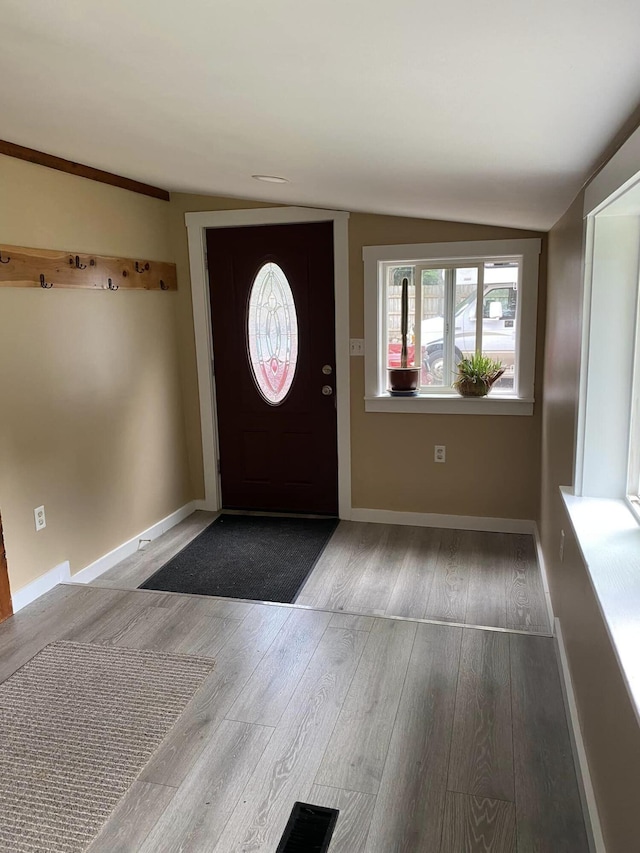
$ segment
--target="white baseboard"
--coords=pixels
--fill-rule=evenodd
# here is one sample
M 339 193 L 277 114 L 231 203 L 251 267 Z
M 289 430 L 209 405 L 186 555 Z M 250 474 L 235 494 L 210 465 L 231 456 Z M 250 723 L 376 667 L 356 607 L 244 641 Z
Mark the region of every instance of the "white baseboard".
M 212 502 L 202 499 L 197 499 L 192 502 L 194 511 L 197 510 L 203 511 L 216 512 L 220 510 L 220 507 L 214 506 Z
M 536 525 L 534 521 L 526 520 L 440 514 L 436 513 L 401 512 L 388 510 L 357 508 L 351 508 L 350 520 L 357 521 L 427 527 L 509 533 L 525 533 L 534 534 Z
M 140 540 L 154 540 L 186 518 L 196 510 L 196 502 L 192 501 L 137 535 L 71 576 L 71 581 L 75 583 L 89 583 L 124 559 L 136 552 L 139 548 Z
M 591 780 L 587 757 L 581 732 L 578 713 L 560 621 L 556 617 L 554 625 L 554 637 L 570 737 L 579 788 L 589 845 L 591 853 L 606 853 L 596 801 Z
M 16 592 L 12 592 L 12 602 L 13 612 L 16 613 L 52 589 L 57 585 L 70 580 L 70 565 L 68 561 L 65 561 L 39 577 L 35 580 Z
M 539 531 L 537 523 L 535 523 L 533 535 L 538 564 L 540 569 L 550 625 L 553 631 L 555 617 L 554 615 L 544 555 Z

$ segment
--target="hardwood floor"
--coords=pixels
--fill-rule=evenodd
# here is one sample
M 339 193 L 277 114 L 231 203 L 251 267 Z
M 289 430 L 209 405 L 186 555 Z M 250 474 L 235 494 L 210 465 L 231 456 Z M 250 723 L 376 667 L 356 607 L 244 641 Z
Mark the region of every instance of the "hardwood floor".
M 442 849 L 454 851 L 467 851 L 471 853 L 484 853 L 488 851 L 499 850 L 508 853 L 516 853 L 515 809 L 512 803 L 488 799 L 482 799 L 464 794 L 447 792 L 442 841 Z
M 217 665 L 135 783 L 131 787 L 90 848 L 90 853 L 150 853 L 179 850 L 194 853 L 273 853 L 296 799 L 341 809 L 331 853 L 516 853 L 588 853 L 553 643 L 548 637 L 501 633 L 447 625 L 161 593 L 69 585 L 59 587 L 0 625 L 0 680 L 5 679 L 48 642 L 60 638 L 214 656 Z M 458 554 L 463 545 L 450 536 L 441 572 L 458 574 Z M 383 550 L 396 550 L 391 534 L 366 531 L 360 548 L 370 553 L 378 534 Z
M 532 536 L 523 534 L 507 534 L 405 527 L 342 521 L 297 599 L 296 603 L 317 608 L 384 616 L 424 619 L 549 634 L 550 625 L 541 573 L 536 558 Z
M 456 695 L 456 707 L 454 719 L 454 734 L 449 767 L 448 787 L 450 791 L 466 792 L 478 797 L 514 801 L 513 747 L 511 738 L 512 722 L 509 664 L 509 635 L 503 634 L 466 630 L 463 637 Z
M 385 616 L 489 627 L 550 635 L 551 628 L 541 574 L 536 558 L 532 535 L 460 531 L 341 521 L 338 527 L 296 600 L 296 604 L 316 609 L 375 616 Z M 197 511 L 182 523 L 95 580 L 93 586 L 133 590 L 198 535 L 217 515 Z

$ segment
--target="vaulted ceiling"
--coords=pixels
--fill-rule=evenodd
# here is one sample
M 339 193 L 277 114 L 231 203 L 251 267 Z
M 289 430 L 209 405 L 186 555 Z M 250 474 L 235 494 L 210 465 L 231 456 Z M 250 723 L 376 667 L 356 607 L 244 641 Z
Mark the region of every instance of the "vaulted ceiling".
M 3 0 L 0 36 L 0 138 L 174 190 L 246 197 L 286 203 L 547 229 L 561 216 L 613 137 L 640 102 L 640 4 L 635 0 L 541 0 L 537 2 L 456 0 L 149 0 Z M 285 176 L 290 183 L 274 185 L 256 182 L 252 174 Z

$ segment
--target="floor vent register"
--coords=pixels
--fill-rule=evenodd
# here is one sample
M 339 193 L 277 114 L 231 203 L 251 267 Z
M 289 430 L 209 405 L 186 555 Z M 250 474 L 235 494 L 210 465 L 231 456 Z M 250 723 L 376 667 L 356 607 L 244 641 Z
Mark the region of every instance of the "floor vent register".
M 339 810 L 304 803 L 296 802 L 281 840 L 275 853 L 326 853 L 338 818 Z

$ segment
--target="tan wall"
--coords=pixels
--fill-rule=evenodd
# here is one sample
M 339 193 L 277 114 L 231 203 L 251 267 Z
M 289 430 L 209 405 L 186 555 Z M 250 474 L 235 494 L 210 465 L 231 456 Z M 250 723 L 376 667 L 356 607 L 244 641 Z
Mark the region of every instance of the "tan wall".
M 351 359 L 352 473 L 353 506 L 418 512 L 528 519 L 535 519 L 539 492 L 539 454 L 540 424 L 539 405 L 532 417 L 368 413 L 364 411 L 364 359 Z M 350 275 L 350 324 L 352 337 L 364 337 L 364 287 L 362 247 L 370 245 L 500 239 L 537 236 L 531 232 L 477 225 L 361 214 L 353 214 L 349 221 Z M 433 447 L 436 443 L 447 446 L 446 465 L 434 464 Z M 540 299 L 544 299 L 544 285 L 542 280 Z
M 364 358 L 352 358 L 351 363 L 352 465 L 353 506 L 407 511 L 535 519 L 539 500 L 539 458 L 540 424 L 539 406 L 532 417 L 459 416 L 364 413 Z M 487 239 L 532 236 L 532 231 L 374 215 L 352 214 L 349 221 L 350 284 L 350 324 L 352 337 L 364 337 L 364 297 L 362 247 L 366 245 Z M 202 459 L 191 303 L 188 293 L 189 271 L 184 212 L 259 207 L 266 205 L 242 200 L 175 194 L 171 203 L 171 225 L 180 286 L 179 320 L 188 443 L 194 493 L 203 495 Z M 447 465 L 433 463 L 433 444 L 447 445 Z M 541 305 L 545 287 L 541 286 Z
M 175 313 L 177 293 L 68 291 L 50 290 L 0 288 L 0 502 L 13 592 L 67 559 L 75 572 L 191 500 L 178 369 Z M 169 204 L 0 155 L 0 243 L 172 261 L 168 230 Z M 48 528 L 36 534 L 34 527 L 33 508 L 44 503 Z
M 542 481 L 540 530 L 555 615 L 560 619 L 579 711 L 581 729 L 584 738 L 608 853 L 628 853 L 638 847 L 637 806 L 640 800 L 640 729 L 587 574 L 558 491 L 559 485 L 572 485 L 578 395 L 581 335 L 580 316 L 582 292 L 583 226 L 582 218 L 583 198 L 582 193 L 549 234 L 548 285 L 542 443 Z M 565 531 L 564 561 L 559 560 L 560 529 Z

